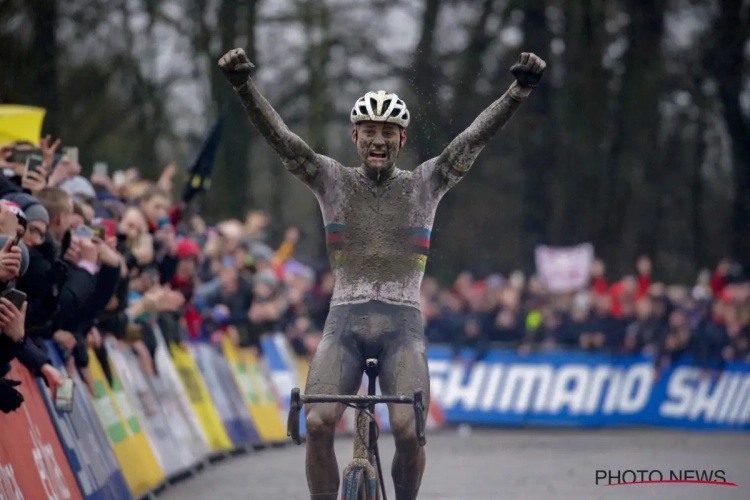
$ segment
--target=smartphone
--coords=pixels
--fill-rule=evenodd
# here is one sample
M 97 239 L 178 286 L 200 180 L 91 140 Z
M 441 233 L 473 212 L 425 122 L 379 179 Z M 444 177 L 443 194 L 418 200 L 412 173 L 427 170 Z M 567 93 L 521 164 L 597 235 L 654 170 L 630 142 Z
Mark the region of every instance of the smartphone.
M 113 183 L 115 187 L 119 187 L 125 184 L 127 180 L 127 176 L 125 172 L 121 170 L 119 170 L 114 172 L 113 177 Z
M 19 311 L 23 305 L 27 298 L 27 295 L 23 292 L 14 288 L 12 288 L 2 292 L 1 297 L 8 299 Z
M 12 163 L 26 163 L 27 158 L 30 156 L 36 156 L 43 157 L 43 152 L 41 148 L 16 148 L 13 152 L 9 160 Z
M 91 239 L 96 235 L 93 229 L 85 225 L 80 225 L 75 231 L 75 236 L 79 238 Z
M 72 163 L 77 164 L 79 163 L 79 160 L 78 147 L 66 147 L 64 148 L 63 149 L 63 154 L 69 158 Z
M 26 169 L 24 174 L 24 178 L 28 172 L 41 170 L 43 167 L 43 157 L 34 155 L 27 157 L 26 162 Z
M 160 217 L 157 222 L 157 225 L 158 229 L 161 229 L 167 225 L 171 224 L 171 219 L 168 217 Z
M 104 162 L 95 162 L 93 168 L 93 174 L 103 177 L 108 177 L 108 164 Z
M 93 225 L 92 228 L 95 237 L 96 237 L 102 240 L 105 240 L 107 235 L 107 228 L 101 225 Z
M 72 412 L 74 392 L 74 381 L 71 377 L 66 377 L 61 385 L 57 387 L 55 394 L 54 401 L 55 407 L 58 411 L 68 413 Z

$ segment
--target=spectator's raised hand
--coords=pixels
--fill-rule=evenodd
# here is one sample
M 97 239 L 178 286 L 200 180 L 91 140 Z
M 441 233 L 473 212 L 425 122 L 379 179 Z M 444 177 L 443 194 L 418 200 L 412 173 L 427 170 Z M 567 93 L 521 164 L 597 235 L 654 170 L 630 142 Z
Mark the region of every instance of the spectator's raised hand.
M 89 331 L 87 335 L 87 339 L 89 347 L 98 348 L 102 345 L 102 337 L 97 327 L 92 327 Z
M 171 192 L 173 185 L 173 179 L 177 173 L 178 169 L 177 165 L 171 162 L 163 171 L 157 183 L 158 186 L 168 192 Z
M 2 332 L 16 342 L 20 342 L 25 337 L 25 331 L 24 327 L 27 307 L 27 303 L 25 301 L 20 310 L 11 302 L 6 298 L 0 298 L 0 328 Z
M 84 238 L 80 238 L 80 261 L 94 262 L 94 263 L 98 262 L 99 254 L 98 250 L 96 246 L 92 240 Z
M 299 229 L 293 226 L 288 228 L 287 229 L 285 233 L 285 241 L 291 243 L 295 244 L 299 240 L 300 234 Z
M 146 308 L 151 311 L 168 312 L 172 312 L 176 311 L 184 304 L 185 300 L 184 296 L 179 292 L 172 290 L 168 287 L 155 286 L 143 295 L 146 302 Z
M 98 257 L 100 262 L 105 265 L 113 267 L 116 267 L 120 265 L 122 261 L 119 253 L 99 238 L 94 238 L 92 241 L 98 252 Z
M 16 278 L 20 272 L 22 260 L 22 250 L 16 245 L 14 245 L 14 238 L 9 237 L 0 251 L 0 281 L 9 281 Z
M 185 298 L 183 294 L 177 291 L 167 289 L 167 290 L 162 299 L 159 303 L 159 312 L 175 312 L 183 306 L 185 302 Z
M 60 185 L 64 182 L 80 174 L 81 170 L 81 166 L 79 164 L 72 162 L 72 160 L 66 156 L 63 156 L 57 164 L 48 179 L 46 184 L 50 187 L 56 187 Z
M 70 352 L 74 348 L 77 343 L 76 337 L 71 333 L 67 331 L 63 330 L 59 330 L 54 333 L 52 338 L 56 343 Z
M 0 234 L 7 235 L 16 235 L 17 233 L 19 223 L 16 215 L 9 205 L 0 202 Z
M 131 252 L 141 266 L 146 265 L 152 262 L 154 258 L 154 250 L 153 239 L 150 234 L 144 233 L 139 236 L 131 250 Z
M 47 171 L 44 166 L 37 170 L 28 170 L 22 180 L 21 187 L 29 191 L 32 195 L 36 196 L 40 191 L 47 187 Z
M 62 385 L 65 377 L 63 375 L 58 369 L 49 364 L 44 364 L 40 370 L 51 392 L 54 394 L 57 387 Z
M 51 169 L 54 162 L 54 158 L 55 154 L 61 143 L 61 141 L 58 137 L 53 143 L 51 137 L 52 136 L 48 135 L 41 139 L 39 145 L 42 150 L 43 164 L 45 171 L 49 171 Z
M 80 239 L 72 238 L 70 244 L 63 257 L 65 261 L 76 264 L 81 260 L 80 245 Z
M 9 168 L 9 164 L 8 162 L 14 150 L 14 143 L 9 143 L 7 144 L 3 144 L 0 148 L 0 168 Z

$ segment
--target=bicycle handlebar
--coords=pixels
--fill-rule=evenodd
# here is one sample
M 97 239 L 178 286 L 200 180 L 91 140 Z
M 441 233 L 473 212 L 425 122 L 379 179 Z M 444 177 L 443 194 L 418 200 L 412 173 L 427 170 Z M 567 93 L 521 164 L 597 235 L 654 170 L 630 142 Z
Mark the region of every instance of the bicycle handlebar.
M 423 391 L 419 390 L 415 392 L 413 397 L 401 396 L 354 395 L 339 396 L 335 395 L 302 395 L 299 388 L 294 388 L 291 393 L 290 408 L 287 425 L 287 434 L 295 444 L 302 444 L 299 429 L 299 424 L 301 409 L 305 403 L 350 403 L 360 406 L 379 403 L 412 404 L 414 409 L 417 436 L 420 446 L 424 446 L 426 442 Z

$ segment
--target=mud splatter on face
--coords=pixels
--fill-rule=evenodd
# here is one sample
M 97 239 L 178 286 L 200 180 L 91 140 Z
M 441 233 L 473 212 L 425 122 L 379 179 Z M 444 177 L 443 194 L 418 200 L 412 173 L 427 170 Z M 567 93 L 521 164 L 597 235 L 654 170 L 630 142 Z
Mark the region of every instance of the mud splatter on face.
M 390 123 L 367 122 L 357 126 L 354 130 L 352 137 L 356 145 L 358 153 L 362 161 L 362 165 L 368 174 L 375 177 L 379 174 L 390 171 L 393 167 L 400 150 L 402 137 L 401 129 L 397 125 Z

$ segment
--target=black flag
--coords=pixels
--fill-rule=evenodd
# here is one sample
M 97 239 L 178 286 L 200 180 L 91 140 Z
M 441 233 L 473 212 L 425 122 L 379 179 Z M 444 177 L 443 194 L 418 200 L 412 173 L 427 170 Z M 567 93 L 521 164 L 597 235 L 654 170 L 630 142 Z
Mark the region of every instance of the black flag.
M 206 139 L 200 149 L 188 173 L 188 179 L 183 192 L 183 200 L 185 204 L 189 203 L 198 193 L 210 190 L 213 167 L 218 147 L 220 143 L 223 130 L 224 118 L 220 117 L 210 131 Z

